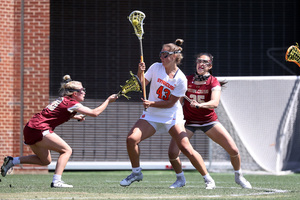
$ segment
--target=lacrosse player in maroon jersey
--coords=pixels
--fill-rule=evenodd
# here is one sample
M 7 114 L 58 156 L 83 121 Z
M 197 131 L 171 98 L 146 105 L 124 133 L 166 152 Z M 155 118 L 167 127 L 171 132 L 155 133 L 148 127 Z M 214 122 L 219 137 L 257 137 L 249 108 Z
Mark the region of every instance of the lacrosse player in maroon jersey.
M 34 154 L 26 156 L 14 157 L 8 156 L 4 158 L 4 162 L 1 168 L 1 176 L 6 176 L 8 170 L 14 166 L 20 164 L 35 164 L 45 166 L 51 164 L 51 157 L 50 150 L 57 152 L 60 154 L 58 158 L 52 183 L 50 187 L 59 188 L 74 187 L 71 185 L 67 184 L 62 181 L 61 177 L 67 163 L 72 153 L 71 147 L 59 136 L 54 132 L 54 128 L 66 122 L 72 118 L 81 121 L 85 120 L 85 116 L 97 117 L 99 115 L 106 109 L 109 103 L 113 102 L 118 98 L 116 94 L 109 96 L 99 107 L 92 109 L 82 105 L 86 93 L 80 81 L 73 81 L 69 75 L 65 75 L 61 84 L 60 93 L 60 97 L 51 103 L 40 112 L 35 114 L 29 121 L 24 128 L 23 132 L 25 144 L 29 145 Z
M 196 58 L 196 70 L 195 74 L 187 76 L 188 82 L 188 88 L 185 96 L 190 100 L 190 102 L 184 99 L 183 105 L 184 117 L 186 121 L 185 128 L 190 139 L 192 137 L 196 130 L 200 129 L 215 142 L 224 148 L 230 156 L 232 166 L 235 172 L 235 182 L 243 188 L 251 189 L 252 187 L 250 183 L 243 177 L 241 170 L 241 160 L 237 146 L 231 136 L 219 121 L 214 109 L 218 106 L 220 100 L 221 90 L 221 85 L 223 85 L 227 82 L 220 82 L 210 73 L 213 65 L 213 56 L 208 53 L 199 53 Z M 169 148 L 169 159 L 176 173 L 177 179 L 170 187 L 171 188 L 183 187 L 186 182 L 182 168 L 181 162 L 179 157 L 180 151 L 174 139 L 172 139 Z

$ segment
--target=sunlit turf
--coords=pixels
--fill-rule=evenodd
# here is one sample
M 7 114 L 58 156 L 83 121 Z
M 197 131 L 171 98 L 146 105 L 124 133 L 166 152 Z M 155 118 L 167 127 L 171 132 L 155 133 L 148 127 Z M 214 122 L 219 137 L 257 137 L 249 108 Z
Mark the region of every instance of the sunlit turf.
M 128 171 L 92 171 L 64 172 L 63 179 L 67 184 L 72 184 L 75 188 L 50 188 L 53 173 L 29 175 L 11 174 L 1 178 L 0 187 L 0 199 L 95 199 L 299 199 L 300 193 L 300 174 L 291 174 L 282 176 L 245 174 L 245 176 L 252 185 L 254 189 L 243 189 L 234 182 L 234 177 L 233 173 L 210 173 L 216 182 L 217 188 L 213 190 L 205 190 L 205 184 L 200 174 L 195 171 L 185 171 L 187 182 L 186 187 L 175 189 L 171 189 L 167 188 L 175 181 L 175 175 L 173 171 L 166 170 L 162 171 L 143 171 L 144 177 L 143 181 L 137 182 L 128 187 L 120 187 L 119 182 L 132 172 Z

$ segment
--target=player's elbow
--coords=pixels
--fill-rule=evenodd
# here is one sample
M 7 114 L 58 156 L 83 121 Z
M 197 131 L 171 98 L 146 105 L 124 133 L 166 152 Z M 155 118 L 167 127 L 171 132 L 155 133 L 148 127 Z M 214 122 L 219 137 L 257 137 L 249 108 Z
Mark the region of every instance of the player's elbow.
M 98 115 L 93 113 L 92 115 L 91 113 L 91 117 L 97 117 Z
M 218 106 L 218 104 L 216 104 L 211 106 L 213 107 L 211 108 L 216 109 Z
M 87 114 L 91 117 L 97 117 L 100 113 L 99 114 L 94 111 L 92 112 L 89 114 Z

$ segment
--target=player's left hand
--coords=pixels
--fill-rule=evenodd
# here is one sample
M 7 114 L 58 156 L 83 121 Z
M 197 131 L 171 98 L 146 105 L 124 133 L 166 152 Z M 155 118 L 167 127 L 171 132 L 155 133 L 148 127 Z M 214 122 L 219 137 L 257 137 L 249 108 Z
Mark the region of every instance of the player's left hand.
M 197 101 L 193 100 L 190 105 L 191 107 L 196 108 L 200 108 L 200 105 Z
M 86 116 L 82 114 L 77 114 L 79 115 L 75 115 L 73 118 L 78 120 L 79 121 L 84 121 Z
M 142 97 L 141 99 L 143 102 L 144 108 L 146 109 L 150 107 L 152 102 L 144 99 Z

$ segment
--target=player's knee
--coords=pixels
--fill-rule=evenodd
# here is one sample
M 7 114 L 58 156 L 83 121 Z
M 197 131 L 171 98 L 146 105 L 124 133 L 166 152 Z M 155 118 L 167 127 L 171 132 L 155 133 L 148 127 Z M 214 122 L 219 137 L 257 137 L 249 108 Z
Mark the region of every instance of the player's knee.
M 69 148 L 68 148 L 66 153 L 70 155 L 72 155 L 73 150 L 72 149 L 70 146 Z
M 134 137 L 132 137 L 131 135 L 127 137 L 126 142 L 127 146 L 132 146 L 133 144 L 133 146 L 137 144 L 138 144 L 138 140 Z
M 72 148 L 70 146 L 66 146 L 68 147 L 63 148 L 60 153 L 61 154 L 67 155 L 70 156 L 72 155 Z
M 174 150 L 169 150 L 168 155 L 170 160 L 177 159 L 179 154 L 179 152 Z
M 239 155 L 239 151 L 236 147 L 235 149 L 232 149 L 229 154 L 230 154 L 230 157 L 237 157 Z
M 47 166 L 51 163 L 52 159 L 50 158 L 45 159 L 41 160 L 41 165 L 43 166 Z
M 179 162 L 181 161 L 179 159 L 181 158 L 177 157 L 175 158 L 169 158 L 169 161 L 171 162 L 178 161 L 176 162 L 180 161 Z

